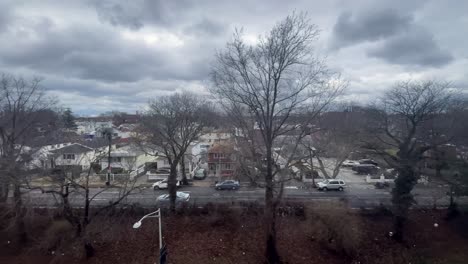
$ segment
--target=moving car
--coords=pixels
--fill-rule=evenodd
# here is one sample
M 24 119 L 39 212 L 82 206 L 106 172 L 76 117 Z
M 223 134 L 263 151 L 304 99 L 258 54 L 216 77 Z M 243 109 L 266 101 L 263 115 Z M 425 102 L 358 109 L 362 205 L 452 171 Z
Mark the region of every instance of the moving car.
M 356 165 L 357 165 L 361 164 L 357 161 L 349 160 L 345 160 L 342 164 L 341 166 L 344 167 L 350 167 L 350 168 Z
M 359 159 L 359 164 L 368 164 L 376 166 L 378 166 L 378 163 L 375 161 L 371 159 L 361 159 L 360 161 Z
M 368 174 L 373 175 L 378 174 L 378 173 L 380 170 L 380 168 L 374 165 L 370 164 L 358 164 L 360 165 L 353 166 L 352 169 L 354 171 L 358 174 L 362 174 L 366 175 Z
M 190 194 L 185 192 L 176 192 L 176 205 L 178 205 L 189 202 L 190 198 Z M 170 199 L 169 194 L 164 194 L 157 197 L 156 201 L 159 206 L 169 205 L 170 203 Z
M 345 182 L 342 180 L 325 180 L 325 181 L 317 183 L 318 190 L 328 191 L 329 190 L 336 190 L 343 191 L 346 186 Z
M 236 190 L 240 188 L 240 186 L 239 181 L 231 180 L 227 180 L 216 184 L 215 187 L 218 190 Z
M 167 189 L 168 187 L 168 181 L 167 179 L 163 179 L 165 180 L 158 181 L 153 184 L 152 187 L 154 190 L 159 189 L 159 190 L 163 189 Z M 180 185 L 180 181 L 177 181 L 176 183 L 176 187 L 179 187 Z

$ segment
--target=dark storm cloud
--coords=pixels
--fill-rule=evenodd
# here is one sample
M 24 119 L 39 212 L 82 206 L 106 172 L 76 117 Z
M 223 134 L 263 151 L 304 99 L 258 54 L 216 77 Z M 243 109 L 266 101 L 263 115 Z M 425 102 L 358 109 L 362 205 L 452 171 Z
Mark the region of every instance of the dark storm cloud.
M 141 43 L 129 43 L 109 31 L 104 30 L 96 31 L 74 27 L 63 30 L 57 28 L 50 20 L 44 19 L 31 25 L 31 32 L 23 34 L 36 35 L 29 40 L 19 40 L 3 47 L 0 51 L 2 63 L 12 66 L 25 67 L 47 73 L 60 74 L 67 76 L 111 82 L 123 81 L 130 82 L 139 80 L 146 77 L 158 79 L 177 79 L 190 80 L 204 78 L 199 74 L 206 74 L 203 65 L 199 65 L 200 62 L 174 58 L 171 53 L 163 50 L 150 48 Z
M 140 29 L 143 25 L 142 17 L 143 9 L 137 6 L 139 1 L 130 1 L 124 2 L 105 0 L 95 0 L 90 2 L 95 8 L 99 17 L 101 20 L 109 23 L 114 26 L 122 26 L 127 27 L 131 29 Z
M 453 56 L 449 52 L 442 49 L 436 43 L 432 34 L 422 28 L 416 28 L 406 33 L 400 34 L 390 38 L 382 43 L 378 47 L 373 49 L 368 52 L 368 56 L 379 58 L 393 64 L 412 65 L 434 67 L 439 67 L 448 64 L 453 60 Z
M 222 49 L 229 40 L 235 27 L 244 28 L 248 41 L 255 41 L 255 36 L 266 32 L 278 21 L 295 10 L 308 12 L 312 22 L 317 24 L 323 31 L 317 43 L 319 56 L 328 54 L 333 68 L 338 66 L 345 77 L 355 79 L 355 87 L 349 90 L 351 94 L 365 95 L 369 87 L 384 86 L 402 76 L 402 67 L 388 67 L 392 64 L 416 66 L 403 68 L 410 73 L 416 72 L 429 75 L 437 71 L 441 78 L 449 75 L 462 80 L 463 70 L 466 66 L 467 50 L 460 46 L 466 37 L 460 33 L 468 25 L 461 7 L 443 4 L 435 0 L 393 1 L 353 0 L 312 1 L 308 0 L 273 1 L 169 0 L 71 0 L 67 1 L 49 0 L 34 1 L 28 0 L 0 0 L 0 71 L 31 76 L 41 76 L 45 79 L 43 84 L 52 91 L 66 104 L 81 111 L 98 111 L 137 109 L 146 103 L 149 98 L 187 89 L 203 93 L 215 52 Z M 342 48 L 340 52 L 322 53 L 331 51 L 327 47 L 329 35 L 332 40 L 331 44 L 336 50 Z M 454 60 L 448 67 L 431 69 L 427 66 L 442 66 Z
M 102 21 L 107 22 L 115 26 L 121 26 L 133 29 L 140 29 L 146 24 L 155 24 L 163 26 L 172 26 L 184 19 L 185 12 L 192 6 L 192 2 L 187 0 L 174 0 L 170 1 L 160 0 L 138 0 L 130 1 L 108 0 L 92 0 L 91 3 L 94 7 L 99 17 Z
M 340 14 L 336 23 L 333 28 L 334 40 L 333 44 L 336 48 L 351 45 L 365 41 L 373 41 L 394 35 L 407 29 L 410 25 L 412 21 L 412 17 L 392 9 L 384 9 L 360 14 L 354 14 L 350 12 L 344 12 Z

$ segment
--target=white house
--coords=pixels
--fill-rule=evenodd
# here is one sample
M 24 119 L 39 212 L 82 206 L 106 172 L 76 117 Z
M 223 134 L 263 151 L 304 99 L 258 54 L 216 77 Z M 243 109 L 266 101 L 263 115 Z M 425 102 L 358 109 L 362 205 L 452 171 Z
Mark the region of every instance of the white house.
M 199 141 L 211 144 L 215 143 L 219 143 L 222 141 L 228 140 L 230 139 L 232 135 L 230 132 L 226 131 L 218 130 L 219 131 L 214 131 L 207 133 L 204 134 L 199 137 Z
M 163 161 L 158 160 L 157 156 L 149 154 L 141 149 L 140 147 L 133 144 L 128 144 L 123 146 L 112 145 L 110 153 L 111 161 L 110 165 L 111 169 L 119 168 L 126 172 L 130 172 L 138 170 L 144 170 L 146 165 L 147 166 L 152 163 L 157 163 L 157 167 L 163 166 Z M 106 147 L 102 147 L 99 162 L 103 170 L 108 168 L 108 150 Z
M 55 168 L 61 166 L 77 166 L 83 169 L 88 169 L 95 158 L 96 152 L 91 148 L 78 143 L 62 143 L 58 144 L 43 146 L 39 150 L 32 154 L 32 160 L 30 164 L 30 168 L 37 168 L 48 169 Z

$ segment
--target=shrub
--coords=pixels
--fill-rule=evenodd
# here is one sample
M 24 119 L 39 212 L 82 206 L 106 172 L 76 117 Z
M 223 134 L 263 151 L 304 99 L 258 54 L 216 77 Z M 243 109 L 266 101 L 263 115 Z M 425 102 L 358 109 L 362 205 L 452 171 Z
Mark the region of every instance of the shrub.
M 344 255 L 353 258 L 358 255 L 362 241 L 362 231 L 361 222 L 358 216 L 349 212 L 344 207 L 340 206 L 324 209 L 317 209 L 308 214 L 308 219 L 311 224 L 311 236 L 312 240 L 316 241 L 325 248 L 335 253 Z
M 45 252 L 53 251 L 62 247 L 73 239 L 74 234 L 72 225 L 68 221 L 62 220 L 56 220 L 51 223 L 45 232 L 44 237 L 40 239 L 40 243 L 38 245 L 38 250 Z

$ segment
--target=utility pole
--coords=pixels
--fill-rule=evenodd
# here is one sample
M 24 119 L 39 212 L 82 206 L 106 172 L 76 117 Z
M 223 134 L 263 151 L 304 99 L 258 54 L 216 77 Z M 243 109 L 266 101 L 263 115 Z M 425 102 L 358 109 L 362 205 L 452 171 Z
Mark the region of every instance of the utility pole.
M 108 167 L 107 169 L 108 171 L 105 185 L 108 186 L 110 185 L 111 164 L 111 154 L 112 136 L 112 128 L 109 128 L 104 131 L 106 138 L 107 136 L 108 142 Z

